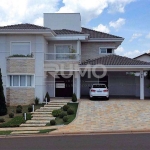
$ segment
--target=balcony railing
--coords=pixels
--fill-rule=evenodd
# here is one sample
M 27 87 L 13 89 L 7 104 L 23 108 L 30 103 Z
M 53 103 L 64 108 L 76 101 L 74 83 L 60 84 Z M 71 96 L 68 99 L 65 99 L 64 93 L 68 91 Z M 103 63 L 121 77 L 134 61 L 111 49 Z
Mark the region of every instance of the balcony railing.
M 79 54 L 75 53 L 45 53 L 45 60 L 66 60 L 66 61 L 70 60 L 74 60 L 79 61 Z

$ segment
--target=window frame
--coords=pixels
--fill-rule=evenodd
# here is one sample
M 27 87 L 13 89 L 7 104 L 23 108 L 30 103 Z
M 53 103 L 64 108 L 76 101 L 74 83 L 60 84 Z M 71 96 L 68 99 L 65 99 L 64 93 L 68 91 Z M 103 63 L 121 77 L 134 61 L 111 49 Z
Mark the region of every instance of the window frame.
M 34 88 L 35 86 L 35 75 L 33 74 L 8 74 L 7 77 L 7 87 L 14 88 Z M 19 76 L 19 86 L 13 86 L 13 76 Z M 20 76 L 21 76 L 24 75 L 25 77 L 25 86 L 21 86 L 21 85 L 20 78 L 21 80 Z M 27 86 L 27 76 L 31 76 L 31 86 Z
M 11 41 L 10 44 L 10 55 L 15 55 L 17 54 L 12 54 L 12 43 L 29 43 L 30 47 L 29 45 L 30 48 L 29 53 L 30 51 L 29 55 L 31 55 L 31 41 Z M 20 55 L 20 54 L 19 53 L 19 55 Z
M 59 46 L 64 46 L 65 45 L 66 46 L 67 45 L 71 47 L 72 47 L 72 44 L 54 44 L 54 52 L 55 54 L 59 54 L 60 53 L 56 53 L 56 47 Z M 65 52 L 64 54 L 66 54 Z
M 99 54 L 113 54 L 113 52 L 114 48 L 112 47 L 99 47 Z M 102 53 L 101 50 L 102 49 L 106 49 L 106 53 Z M 108 51 L 108 49 L 112 49 L 112 53 L 108 53 L 107 49 Z
M 56 53 L 56 47 L 59 46 L 66 46 L 67 45 L 71 47 L 72 49 L 73 45 L 71 44 L 54 44 L 54 50 L 55 58 L 53 59 L 60 61 L 58 60 L 63 61 L 68 61 L 68 59 L 57 59 L 56 55 L 63 54 L 68 54 L 68 55 L 73 53 Z M 72 54 L 77 54 L 77 50 L 76 49 L 76 53 L 74 53 Z

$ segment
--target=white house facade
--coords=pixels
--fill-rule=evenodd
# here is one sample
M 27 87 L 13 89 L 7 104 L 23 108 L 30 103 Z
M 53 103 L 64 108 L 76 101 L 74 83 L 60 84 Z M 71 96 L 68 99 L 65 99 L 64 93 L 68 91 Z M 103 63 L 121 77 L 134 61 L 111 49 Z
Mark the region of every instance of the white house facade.
M 88 96 L 89 86 L 94 83 L 104 83 L 109 87 L 110 96 L 126 96 L 139 97 L 140 100 L 150 96 L 150 93 L 148 87 L 149 81 L 143 74 L 150 69 L 150 63 L 121 56 L 115 55 L 115 50 L 125 40 L 121 37 L 96 31 L 86 28 L 81 27 L 81 18 L 79 13 L 67 14 L 56 14 L 46 13 L 44 16 L 44 26 L 39 26 L 31 24 L 22 24 L 0 27 L 0 66 L 2 74 L 3 83 L 7 104 L 9 105 L 28 104 L 33 103 L 35 97 L 39 97 L 41 104 L 47 91 L 51 97 L 71 97 L 74 92 L 79 100 L 82 97 Z M 139 76 L 134 76 L 130 74 L 133 73 L 139 73 Z

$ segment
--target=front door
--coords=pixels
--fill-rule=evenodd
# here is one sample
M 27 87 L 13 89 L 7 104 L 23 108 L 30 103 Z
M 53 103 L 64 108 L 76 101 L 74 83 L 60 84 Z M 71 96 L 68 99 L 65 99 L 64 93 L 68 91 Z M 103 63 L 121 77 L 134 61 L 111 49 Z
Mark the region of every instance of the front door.
M 73 91 L 73 76 L 72 76 L 69 78 L 64 78 L 64 77 L 60 75 L 56 75 L 60 78 L 55 78 L 55 97 L 72 97 Z

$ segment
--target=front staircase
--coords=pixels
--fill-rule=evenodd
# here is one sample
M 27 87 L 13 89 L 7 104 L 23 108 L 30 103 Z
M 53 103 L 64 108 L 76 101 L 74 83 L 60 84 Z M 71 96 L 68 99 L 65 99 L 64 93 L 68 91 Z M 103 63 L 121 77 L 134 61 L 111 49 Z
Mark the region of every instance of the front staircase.
M 39 109 L 38 109 L 34 112 L 32 112 L 32 118 L 31 120 L 27 120 L 26 123 L 22 124 L 21 124 L 19 128 L 32 127 L 42 127 L 46 126 L 47 123 L 50 123 L 50 120 L 52 120 L 56 118 L 52 116 L 52 111 L 58 109 L 59 109 L 65 105 L 69 102 L 70 102 L 69 98 L 68 100 L 53 100 L 47 104 L 44 105 L 44 107 L 42 107 Z M 19 134 L 32 133 L 32 131 L 27 130 L 29 131 L 22 130 L 24 131 L 15 131 L 10 134 Z M 38 131 L 34 131 L 33 133 L 37 133 L 36 132 L 38 133 Z

